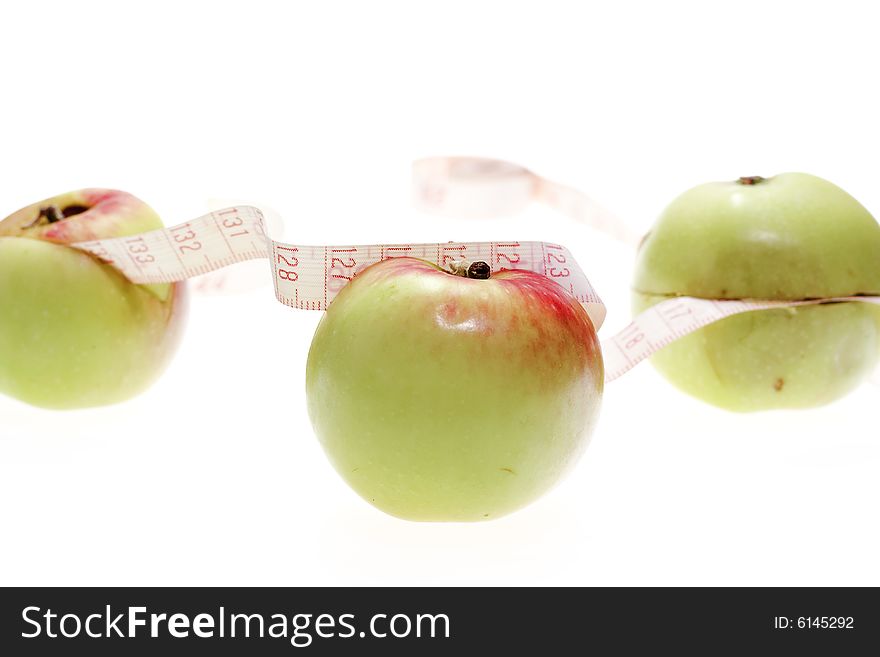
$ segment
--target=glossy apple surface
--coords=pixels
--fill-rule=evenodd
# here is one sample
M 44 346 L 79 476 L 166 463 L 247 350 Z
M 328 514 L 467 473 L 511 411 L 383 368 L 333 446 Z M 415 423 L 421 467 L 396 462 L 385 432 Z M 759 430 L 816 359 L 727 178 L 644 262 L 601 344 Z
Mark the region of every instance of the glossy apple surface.
M 803 173 L 787 173 L 766 179 L 746 178 L 733 182 L 704 184 L 684 193 L 669 205 L 640 247 L 634 284 L 634 309 L 637 313 L 665 299 L 681 295 L 715 299 L 756 299 L 795 300 L 880 293 L 880 227 L 870 213 L 846 192 L 826 180 Z M 858 386 L 874 369 L 880 356 L 880 313 L 875 306 L 858 302 L 752 312 L 727 318 L 676 341 L 651 357 L 655 367 L 680 389 L 720 407 L 738 411 L 811 407 L 831 402 Z
M 336 470 L 362 497 L 380 509 L 401 518 L 430 521 L 471 521 L 497 518 L 531 502 L 554 485 L 572 465 L 586 445 L 598 413 L 603 386 L 603 364 L 595 330 L 585 310 L 556 283 L 528 271 L 505 271 L 481 281 L 450 274 L 430 263 L 410 258 L 393 258 L 367 268 L 340 292 L 319 324 L 309 354 L 306 377 L 308 409 L 317 435 Z
M 136 197 L 114 190 L 88 189 L 55 197 L 20 210 L 0 222 L 0 392 L 36 406 L 60 409 L 90 407 L 122 401 L 143 391 L 159 376 L 176 347 L 184 312 L 184 284 L 134 285 L 111 266 L 67 244 L 80 241 L 126 236 L 159 228 L 163 225 L 154 211 Z

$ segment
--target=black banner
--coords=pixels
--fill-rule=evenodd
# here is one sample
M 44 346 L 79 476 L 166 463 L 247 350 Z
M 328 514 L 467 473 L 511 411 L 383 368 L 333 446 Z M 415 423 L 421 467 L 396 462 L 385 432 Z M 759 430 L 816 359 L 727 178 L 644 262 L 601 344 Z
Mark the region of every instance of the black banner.
M 143 588 L 5 589 L 0 592 L 0 655 L 141 655 L 245 654 L 250 655 L 313 654 L 443 655 L 482 650 L 515 654 L 633 654 L 637 651 L 704 655 L 731 650 L 783 654 L 862 654 L 880 649 L 880 606 L 876 589 L 764 589 L 742 588 L 607 589 L 313 588 L 213 588 L 191 589 Z

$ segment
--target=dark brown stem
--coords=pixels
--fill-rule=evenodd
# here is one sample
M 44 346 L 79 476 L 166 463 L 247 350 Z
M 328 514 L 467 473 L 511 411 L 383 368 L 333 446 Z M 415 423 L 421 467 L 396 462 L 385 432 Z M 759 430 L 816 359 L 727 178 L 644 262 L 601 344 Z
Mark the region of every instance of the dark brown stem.
M 473 279 L 477 279 L 484 280 L 490 278 L 491 272 L 490 266 L 485 261 L 477 261 L 471 262 L 465 259 L 461 259 L 450 263 L 448 271 L 452 274 Z
M 765 181 L 765 178 L 758 176 L 748 176 L 744 177 L 740 177 L 737 182 L 742 185 L 756 185 Z
M 32 222 L 26 225 L 22 226 L 22 229 L 28 229 L 40 224 L 45 219 L 47 224 L 52 224 L 58 222 L 71 216 L 77 215 L 87 211 L 89 208 L 83 205 L 73 204 L 60 209 L 60 208 L 55 204 L 41 207 L 37 216 Z
M 483 280 L 489 279 L 491 275 L 491 268 L 485 261 L 476 261 L 471 263 L 467 270 L 467 277 L 469 278 Z
M 38 219 L 45 217 L 49 224 L 56 223 L 64 218 L 63 212 L 55 205 L 50 205 L 40 209 Z

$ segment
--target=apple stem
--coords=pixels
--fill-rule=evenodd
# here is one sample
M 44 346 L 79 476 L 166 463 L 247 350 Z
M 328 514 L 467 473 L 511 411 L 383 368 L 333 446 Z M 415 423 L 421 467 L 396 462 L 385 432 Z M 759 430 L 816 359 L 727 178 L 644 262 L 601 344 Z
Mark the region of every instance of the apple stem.
M 476 261 L 472 262 L 462 259 L 451 263 L 450 268 L 450 272 L 455 275 L 461 276 L 473 279 L 484 280 L 489 279 L 491 275 L 491 268 L 485 261 Z
M 490 278 L 491 274 L 491 268 L 485 261 L 476 261 L 471 263 L 467 270 L 467 277 L 472 279 L 485 280 Z
M 746 176 L 738 178 L 738 183 L 744 185 L 754 185 L 759 184 L 765 181 L 766 179 L 760 176 Z
M 60 221 L 68 217 L 80 214 L 88 210 L 88 207 L 81 205 L 70 205 L 62 209 L 55 204 L 41 207 L 39 213 L 35 219 L 29 224 L 21 227 L 27 229 L 37 225 L 44 219 L 49 225 Z
M 40 209 L 39 218 L 45 217 L 49 224 L 56 223 L 64 218 L 63 212 L 55 205 L 50 205 Z

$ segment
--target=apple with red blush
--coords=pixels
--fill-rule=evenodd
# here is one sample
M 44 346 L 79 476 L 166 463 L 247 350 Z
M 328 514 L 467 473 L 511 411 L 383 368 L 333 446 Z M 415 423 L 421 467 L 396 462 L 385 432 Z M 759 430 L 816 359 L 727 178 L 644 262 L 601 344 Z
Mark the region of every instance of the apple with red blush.
M 491 273 L 487 264 L 476 261 L 456 274 L 419 259 L 403 257 L 384 260 L 365 269 L 333 301 L 317 328 L 308 357 L 306 380 L 308 409 L 316 433 L 334 468 L 361 497 L 385 512 L 405 519 L 428 521 L 476 521 L 497 518 L 529 504 L 559 482 L 585 448 L 598 415 L 603 388 L 603 362 L 596 330 L 585 309 L 558 284 L 532 271 L 514 270 Z
M 135 285 L 112 266 L 71 245 L 78 242 L 132 235 L 163 227 L 160 218 L 147 204 L 127 192 L 105 189 L 82 189 L 27 206 L 0 221 L 0 392 L 36 406 L 58 409 L 92 407 L 123 401 L 143 391 L 160 375 L 175 350 L 185 314 L 184 283 Z

